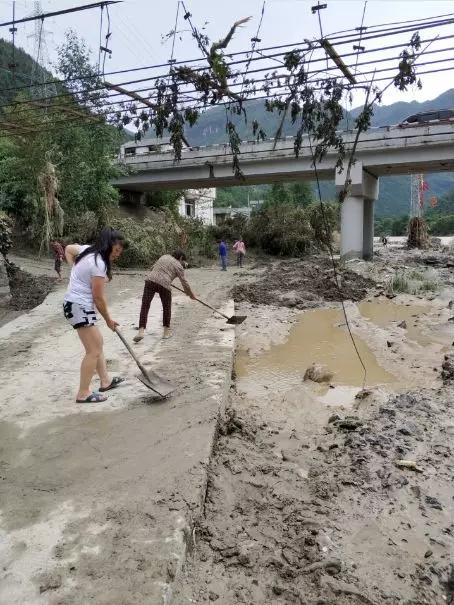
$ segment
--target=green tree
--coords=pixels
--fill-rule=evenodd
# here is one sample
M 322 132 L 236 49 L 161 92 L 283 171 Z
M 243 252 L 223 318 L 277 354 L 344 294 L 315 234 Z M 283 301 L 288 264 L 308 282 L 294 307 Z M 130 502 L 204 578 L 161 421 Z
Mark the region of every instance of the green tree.
M 265 201 L 265 205 L 288 204 L 306 206 L 310 204 L 314 201 L 314 196 L 310 183 L 304 182 L 296 183 L 274 183 L 266 196 Z
M 0 207 L 18 219 L 18 223 L 28 232 L 31 240 L 35 242 L 47 240 L 56 229 L 56 223 L 49 226 L 48 215 L 49 200 L 45 200 L 43 182 L 50 171 L 55 173 L 57 207 L 62 207 L 67 218 L 78 216 L 91 210 L 98 219 L 105 220 L 110 208 L 118 202 L 118 193 L 110 184 L 110 180 L 117 172 L 113 159 L 119 144 L 120 136 L 116 128 L 107 124 L 99 113 L 99 95 L 97 91 L 80 93 L 82 85 L 78 79 L 94 73 L 86 46 L 72 33 L 67 35 L 67 42 L 59 50 L 57 66 L 59 75 L 64 79 L 71 78 L 68 97 L 55 97 L 44 107 L 37 107 L 24 92 L 17 100 L 22 103 L 12 105 L 7 112 L 6 120 L 15 126 L 16 135 L 8 140 L 3 140 L 0 146 Z M 96 79 L 90 81 L 96 88 Z

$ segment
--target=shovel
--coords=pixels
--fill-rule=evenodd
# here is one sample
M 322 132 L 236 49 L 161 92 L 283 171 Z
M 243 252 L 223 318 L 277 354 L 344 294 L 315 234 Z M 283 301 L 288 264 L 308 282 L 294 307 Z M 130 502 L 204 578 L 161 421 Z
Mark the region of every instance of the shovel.
M 141 371 L 142 375 L 137 376 L 140 381 L 148 388 L 155 392 L 161 398 L 166 398 L 176 389 L 171 383 L 154 372 L 150 370 L 147 371 L 136 356 L 129 344 L 117 327 L 115 331 L 123 343 Z
M 228 324 L 238 325 L 243 323 L 247 318 L 247 316 L 234 315 L 230 317 L 219 311 L 207 303 L 197 298 L 195 298 L 196 301 L 218 314 L 226 319 Z M 175 289 L 181 292 L 185 293 L 184 290 L 172 284 Z

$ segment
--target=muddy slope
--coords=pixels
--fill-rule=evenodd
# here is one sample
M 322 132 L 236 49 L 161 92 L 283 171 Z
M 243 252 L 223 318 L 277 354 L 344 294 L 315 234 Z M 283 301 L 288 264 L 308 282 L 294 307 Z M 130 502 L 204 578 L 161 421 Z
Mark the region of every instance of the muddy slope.
M 454 432 L 454 414 L 445 393 L 434 399 L 431 394 L 417 393 L 397 396 L 384 405 L 360 403 L 360 409 L 352 416 L 328 417 L 312 436 L 306 433 L 303 417 L 299 426 L 285 421 L 285 411 L 271 423 L 264 410 L 235 394 L 213 458 L 205 508 L 206 515 L 197 529 L 197 548 L 185 571 L 176 602 L 180 605 L 192 603 L 306 605 L 437 605 L 454 603 L 454 532 L 452 484 L 453 470 L 451 445 Z M 397 468 L 395 461 L 404 458 L 416 461 L 421 472 Z
M 318 257 L 303 260 L 288 260 L 273 264 L 263 275 L 260 279 L 252 283 L 238 285 L 233 288 L 231 294 L 236 302 L 247 302 L 255 304 L 274 305 L 278 304 L 302 309 L 317 306 L 322 301 L 361 300 L 374 284 L 370 279 L 361 276 L 351 271 L 337 267 L 340 288 L 336 283 L 331 262 L 328 258 Z
M 21 269 L 17 266 L 11 263 L 8 268 L 8 275 L 10 283 L 11 299 L 10 307 L 14 310 L 19 311 L 31 309 L 41 304 L 49 293 L 53 288 L 56 282 L 55 278 L 44 275 L 33 275 Z

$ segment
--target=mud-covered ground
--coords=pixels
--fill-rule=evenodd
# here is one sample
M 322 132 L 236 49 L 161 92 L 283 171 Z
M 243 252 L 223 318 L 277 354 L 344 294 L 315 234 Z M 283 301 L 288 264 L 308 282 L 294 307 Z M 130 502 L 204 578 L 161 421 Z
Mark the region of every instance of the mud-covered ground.
M 54 287 L 56 283 L 56 278 L 45 275 L 34 275 L 22 269 L 12 262 L 8 268 L 8 273 L 11 296 L 10 304 L 0 307 L 0 326 L 10 321 L 25 311 L 27 311 L 41 304 Z
M 352 300 L 357 301 L 365 297 L 368 290 L 373 287 L 374 282 L 347 269 L 337 269 L 337 285 L 331 261 L 325 257 L 313 257 L 303 260 L 287 260 L 271 264 L 258 280 L 252 283 L 236 285 L 232 290 L 232 296 L 237 303 L 246 301 L 254 304 L 271 305 L 279 305 L 301 309 L 315 307 L 326 301 Z
M 211 463 L 204 512 L 195 529 L 195 547 L 177 587 L 175 603 L 185 605 L 189 603 L 307 605 L 454 605 L 454 475 L 453 448 L 454 426 L 453 388 L 454 363 L 445 362 L 445 383 L 441 378 L 441 365 L 449 347 L 423 346 L 410 342 L 403 329 L 392 325 L 392 344 L 386 344 L 386 330 L 380 332 L 383 341 L 374 351 L 403 381 L 398 390 L 374 388 L 359 392 L 352 406 L 325 406 L 307 397 L 303 382 L 294 377 L 287 383 L 276 374 L 237 379 L 231 390 L 230 405 L 220 431 Z M 281 343 L 298 316 L 295 310 L 336 300 L 326 264 L 316 274 L 310 263 L 298 261 L 268 268 L 254 285 L 252 276 L 233 290 L 244 302 L 238 306 L 249 313 L 248 324 L 239 334 L 239 348 L 258 354 L 277 341 Z M 384 251 L 374 264 L 354 263 L 350 266 L 365 277 L 358 280 L 353 271 L 343 276 L 353 300 L 382 291 L 394 267 L 425 265 L 426 255 Z M 448 309 L 451 256 L 438 254 L 439 273 L 447 290 L 428 296 L 432 311 L 418 321 L 429 329 L 450 330 Z M 369 330 L 369 345 L 376 333 Z M 418 381 L 427 388 L 414 388 Z
M 12 264 L 8 267 L 8 275 L 10 283 L 11 299 L 10 308 L 17 311 L 29 310 L 41 304 L 56 284 L 56 278 L 43 275 L 34 275 L 23 270 L 16 265 Z

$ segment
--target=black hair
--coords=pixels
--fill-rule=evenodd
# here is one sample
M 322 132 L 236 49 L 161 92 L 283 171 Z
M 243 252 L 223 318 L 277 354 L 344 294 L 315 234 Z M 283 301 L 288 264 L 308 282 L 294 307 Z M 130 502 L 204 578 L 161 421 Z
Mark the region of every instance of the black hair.
M 118 243 L 122 243 L 123 247 L 127 248 L 127 243 L 121 233 L 111 228 L 103 228 L 99 234 L 94 244 L 82 251 L 76 258 L 74 262 L 76 264 L 85 257 L 90 254 L 94 254 L 95 258 L 95 262 L 97 265 L 97 257 L 100 255 L 106 266 L 108 280 L 112 279 L 110 256 L 114 244 Z
M 187 259 L 186 255 L 182 250 L 178 249 L 174 251 L 172 255 L 176 260 L 179 260 L 186 261 Z

